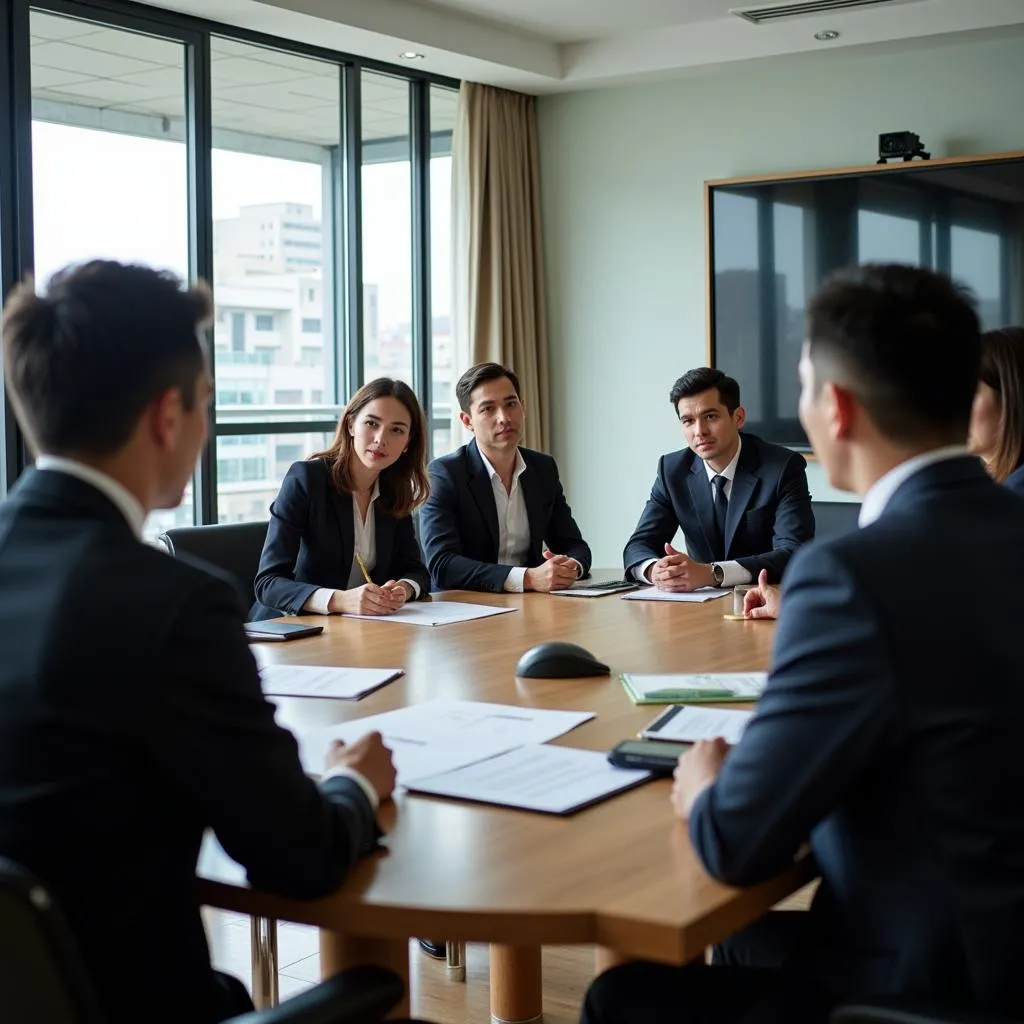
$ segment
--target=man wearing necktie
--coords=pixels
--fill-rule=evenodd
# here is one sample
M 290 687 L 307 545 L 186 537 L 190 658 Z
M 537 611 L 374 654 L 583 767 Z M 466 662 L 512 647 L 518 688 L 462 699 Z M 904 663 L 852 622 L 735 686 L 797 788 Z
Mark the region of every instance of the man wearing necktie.
M 741 430 L 745 417 L 738 383 L 719 370 L 704 367 L 691 370 L 675 381 L 669 398 L 682 426 L 688 448 L 662 457 L 649 500 L 623 555 L 627 575 L 666 591 L 687 592 L 706 586 L 730 586 L 750 582 L 766 569 L 769 582 L 778 582 L 793 551 L 814 537 L 814 522 L 803 457 L 781 446 L 771 444 Z M 685 535 L 687 554 L 677 551 L 671 543 L 678 529 Z

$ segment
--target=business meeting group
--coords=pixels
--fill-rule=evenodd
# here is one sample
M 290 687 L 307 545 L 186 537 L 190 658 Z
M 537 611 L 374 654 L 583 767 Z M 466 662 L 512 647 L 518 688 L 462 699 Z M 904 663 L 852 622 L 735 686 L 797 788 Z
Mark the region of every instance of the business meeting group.
M 514 367 L 482 362 L 463 372 L 454 391 L 468 443 L 428 463 L 428 419 L 407 383 L 382 376 L 351 395 L 330 446 L 290 465 L 272 505 L 251 608 L 222 573 L 143 542 L 145 516 L 178 505 L 207 440 L 211 385 L 203 329 L 213 313 L 209 289 L 143 266 L 96 260 L 64 269 L 42 286 L 26 280 L 3 308 L 3 360 L 8 396 L 35 459 L 0 506 L 0 853 L 43 880 L 68 924 L 103 1021 L 217 1022 L 253 1009 L 244 984 L 210 966 L 195 868 L 203 834 L 210 829 L 256 888 L 302 900 L 331 894 L 379 843 L 378 812 L 396 788 L 393 758 L 378 733 L 331 749 L 319 778 L 310 777 L 263 692 L 244 624 L 290 616 L 386 616 L 445 591 L 552 594 L 590 578 L 593 558 L 552 455 L 522 445 L 529 409 Z M 798 375 L 800 421 L 829 484 L 860 497 L 858 529 L 817 540 L 804 455 L 745 431 L 744 386 L 723 368 L 689 368 L 673 381 L 652 379 L 645 399 L 679 421 L 680 447 L 661 456 L 632 535 L 623 538 L 623 580 L 669 594 L 746 586 L 745 616 L 777 618 L 768 681 L 739 743 L 703 739 L 678 758 L 665 827 L 681 819 L 706 873 L 732 887 L 756 886 L 781 872 L 809 845 L 820 880 L 809 912 L 772 911 L 685 967 L 633 960 L 595 977 L 580 1008 L 583 1024 L 825 1024 L 840 1006 L 881 1000 L 910 1007 L 941 1005 L 972 1019 L 1024 1020 L 1017 945 L 1024 932 L 1024 696 L 1017 583 L 1024 578 L 1024 327 L 982 331 L 973 294 L 944 274 L 900 264 L 862 264 L 833 273 L 810 300 Z M 596 453 L 584 471 L 614 480 L 617 467 Z M 149 921 L 161 922 L 145 952 L 134 952 Z M 421 940 L 427 954 L 444 957 L 443 936 Z

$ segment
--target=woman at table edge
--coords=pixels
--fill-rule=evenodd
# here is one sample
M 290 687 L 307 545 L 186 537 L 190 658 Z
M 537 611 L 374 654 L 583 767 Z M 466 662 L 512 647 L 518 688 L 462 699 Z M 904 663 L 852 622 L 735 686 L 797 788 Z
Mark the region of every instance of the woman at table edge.
M 254 586 L 257 600 L 250 612 L 250 620 L 301 614 L 387 615 L 399 610 L 406 601 L 428 597 L 430 583 L 413 527 L 412 513 L 427 497 L 429 485 L 426 473 L 426 419 L 415 393 L 402 381 L 380 377 L 362 386 L 346 405 L 331 447 L 291 466 L 270 509 L 270 521 Z

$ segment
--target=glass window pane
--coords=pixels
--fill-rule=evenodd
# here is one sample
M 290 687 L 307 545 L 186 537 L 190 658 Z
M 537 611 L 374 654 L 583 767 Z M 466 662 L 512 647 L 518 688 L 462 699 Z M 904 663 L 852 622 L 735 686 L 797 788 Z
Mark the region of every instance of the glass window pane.
M 239 522 L 265 520 L 269 517 L 269 508 L 289 467 L 294 463 L 328 447 L 333 439 L 333 433 L 305 433 L 234 435 L 220 435 L 216 441 L 217 462 L 218 522 Z
M 187 154 L 183 123 L 185 108 L 184 45 L 86 21 L 34 11 L 30 13 L 33 134 L 33 215 L 36 278 L 42 283 L 65 264 L 99 258 L 143 263 L 189 276 Z M 151 515 L 145 532 L 153 537 L 169 526 L 193 523 L 191 486 L 181 507 Z
M 275 417 L 278 407 L 324 405 L 318 419 L 335 415 L 337 347 L 331 283 L 333 237 L 323 210 L 340 142 L 340 69 L 334 64 L 216 37 L 211 40 L 215 318 L 214 348 L 218 423 L 251 422 Z M 243 471 L 251 476 L 260 467 L 248 463 Z M 273 476 L 269 462 L 262 477 Z M 233 462 L 230 472 L 244 472 Z
M 456 91 L 433 86 L 430 90 L 430 121 L 431 143 L 430 178 L 430 256 L 432 323 L 431 346 L 432 388 L 432 455 L 436 457 L 452 450 L 452 431 L 450 427 L 454 397 L 452 327 L 452 303 L 451 190 L 452 168 L 451 147 L 458 96 Z
M 361 79 L 362 147 L 362 249 L 364 380 L 386 375 L 412 383 L 412 266 L 410 98 L 408 80 L 363 71 Z
M 970 286 L 977 296 L 979 313 L 983 329 L 990 330 L 1005 325 L 1002 264 L 1002 239 L 998 231 L 989 231 L 953 224 L 950 233 L 950 251 L 951 273 L 955 279 Z

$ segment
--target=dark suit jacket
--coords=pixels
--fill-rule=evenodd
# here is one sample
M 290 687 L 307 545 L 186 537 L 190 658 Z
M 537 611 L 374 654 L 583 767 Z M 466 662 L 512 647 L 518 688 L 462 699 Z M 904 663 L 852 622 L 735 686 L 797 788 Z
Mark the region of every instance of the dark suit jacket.
M 256 603 L 250 611 L 251 621 L 300 613 L 305 602 L 319 587 L 347 590 L 354 554 L 354 521 L 351 495 L 340 493 L 331 483 L 326 460 L 316 459 L 292 464 L 270 509 L 271 517 L 255 583 Z M 369 576 L 378 586 L 390 580 L 409 579 L 420 585 L 420 598 L 428 597 L 430 582 L 414 532 L 412 517 L 397 519 L 379 511 L 374 503 L 376 564 Z M 382 496 L 387 483 L 381 480 Z
M 335 777 L 319 788 L 303 773 L 292 734 L 276 725 L 243 631 L 243 613 L 234 586 L 199 567 L 138 542 L 120 512 L 100 491 L 68 474 L 30 470 L 0 508 L 0 852 L 36 872 L 52 889 L 70 925 L 106 1016 L 112 1023 L 136 1021 L 156 1006 L 160 1020 L 210 1022 L 219 1005 L 200 916 L 195 866 L 204 829 L 212 828 L 226 851 L 246 868 L 252 885 L 299 899 L 332 892 L 378 835 L 370 803 L 354 780 Z
M 814 537 L 814 518 L 806 478 L 804 457 L 786 448 L 765 442 L 753 435 L 742 433 L 742 447 L 729 499 L 724 548 L 713 543 L 717 536 L 711 489 L 704 462 L 689 448 L 661 457 L 650 497 L 638 524 L 623 553 L 627 575 L 646 560 L 664 558 L 664 547 L 681 527 L 690 556 L 702 563 L 737 560 L 756 579 L 761 569 L 767 569 L 770 583 L 779 581 L 794 550 Z
M 1024 496 L 1024 465 L 1019 466 L 1003 481 L 1004 485 L 1019 495 Z
M 751 885 L 779 873 L 809 835 L 823 880 L 813 902 L 807 941 L 794 956 L 795 976 L 836 998 L 900 994 L 1003 1011 L 1016 1020 L 1024 1009 L 1019 950 L 1024 921 L 1024 657 L 1021 652 L 1019 582 L 1024 576 L 1024 503 L 988 478 L 977 459 L 964 457 L 929 466 L 900 485 L 879 520 L 858 531 L 810 545 L 796 555 L 786 575 L 771 675 L 755 716 L 713 785 L 697 800 L 690 822 L 690 836 L 709 872 L 730 884 Z
M 423 546 L 435 590 L 460 589 L 501 592 L 512 566 L 498 564 L 499 530 L 491 480 L 475 440 L 430 463 L 431 495 L 421 511 L 420 524 Z M 542 564 L 545 543 L 555 553 L 572 557 L 583 567 L 583 575 L 589 574 L 592 557 L 566 501 L 554 459 L 549 455 L 520 447 L 526 469 L 520 477 L 530 530 L 529 568 Z

